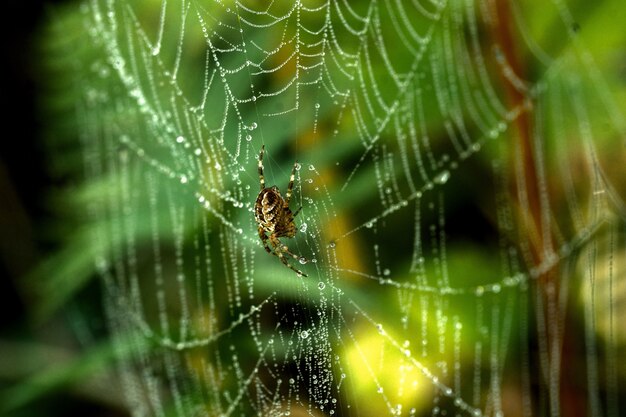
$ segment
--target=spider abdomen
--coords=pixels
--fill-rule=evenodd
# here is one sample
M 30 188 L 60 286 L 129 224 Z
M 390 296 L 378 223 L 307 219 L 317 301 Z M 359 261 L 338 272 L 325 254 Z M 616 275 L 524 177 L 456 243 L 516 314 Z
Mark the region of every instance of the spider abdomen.
M 279 191 L 273 188 L 265 188 L 259 194 L 255 206 L 256 208 L 255 215 L 257 223 L 262 226 L 265 231 L 272 232 L 275 230 L 275 226 L 280 222 L 280 217 L 283 207 L 284 201 Z

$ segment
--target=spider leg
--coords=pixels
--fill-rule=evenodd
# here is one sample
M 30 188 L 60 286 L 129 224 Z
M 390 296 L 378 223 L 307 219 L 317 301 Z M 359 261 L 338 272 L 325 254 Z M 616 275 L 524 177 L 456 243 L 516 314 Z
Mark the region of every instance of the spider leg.
M 300 206 L 295 212 L 293 215 L 294 218 L 298 215 L 302 208 L 302 206 Z
M 283 252 L 287 253 L 296 259 L 300 259 L 298 256 L 289 251 L 286 245 L 282 245 L 280 241 L 272 234 L 269 238 L 274 248 L 274 252 L 285 266 L 289 268 L 301 276 L 307 277 L 308 275 L 294 267 L 289 263 L 283 254 Z
M 270 248 L 267 242 L 268 239 L 262 227 L 259 226 L 258 229 L 259 236 L 262 242 L 265 249 L 268 253 L 273 253 Z
M 284 202 L 284 207 L 288 207 L 292 193 L 292 191 L 294 184 L 295 176 L 295 172 L 297 164 L 297 162 L 294 162 L 294 165 L 290 176 L 290 180 L 287 188 L 286 195 Z
M 258 171 L 260 183 L 260 188 L 262 191 L 265 187 L 264 170 L 262 159 L 263 161 L 264 149 L 264 145 L 263 145 L 260 152 L 258 163 Z

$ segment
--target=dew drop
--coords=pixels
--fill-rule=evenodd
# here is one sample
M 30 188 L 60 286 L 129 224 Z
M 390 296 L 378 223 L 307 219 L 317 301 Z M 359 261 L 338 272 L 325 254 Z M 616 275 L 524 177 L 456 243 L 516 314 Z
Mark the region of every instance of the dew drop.
M 294 378 L 290 378 L 289 380 L 289 384 L 293 384 L 295 383 L 295 379 Z
M 184 175 L 183 174 L 180 178 L 180 182 L 183 184 L 187 183 L 188 182 L 188 178 Z
M 299 263 L 301 264 L 305 264 L 307 263 L 307 259 L 303 257 L 300 257 L 299 259 Z
M 377 390 L 378 393 L 381 394 L 383 393 L 383 388 L 379 386 Z
M 318 284 L 318 288 L 319 290 L 323 290 L 325 287 L 325 283 L 323 282 L 319 282 Z
M 302 223 L 299 228 L 299 231 L 303 233 L 306 232 L 308 225 L 307 227 L 307 223 Z
M 320 107 L 320 103 L 316 103 L 315 106 L 316 109 L 319 109 Z
M 309 335 L 308 331 L 305 330 L 300 333 L 300 337 L 303 339 L 307 339 L 309 336 Z
M 335 248 L 336 246 L 336 242 L 334 241 L 330 241 L 328 245 L 329 248 Z
M 250 125 L 249 130 L 253 130 L 257 128 L 257 124 L 258 123 L 254 122 Z
M 196 148 L 194 151 L 194 154 L 198 156 L 201 155 L 201 150 L 200 148 Z
M 179 136 L 176 138 L 176 142 L 179 143 L 183 143 L 185 139 L 184 138 L 183 136 Z
M 246 140 L 246 141 L 250 142 L 252 139 L 252 137 L 249 133 L 248 136 L 247 134 L 245 138 Z
M 222 167 L 219 163 L 220 162 L 216 162 L 215 165 L 215 169 L 219 171 L 223 168 Z
M 446 183 L 450 177 L 450 172 L 447 170 L 445 170 L 436 175 L 433 181 L 437 184 L 438 184 L 442 185 Z
M 390 274 L 390 270 L 387 268 L 386 267 L 383 271 L 383 275 L 385 276 L 389 276 Z
M 310 171 L 314 171 L 315 169 L 314 164 L 313 166 L 312 164 L 308 166 L 308 168 Z

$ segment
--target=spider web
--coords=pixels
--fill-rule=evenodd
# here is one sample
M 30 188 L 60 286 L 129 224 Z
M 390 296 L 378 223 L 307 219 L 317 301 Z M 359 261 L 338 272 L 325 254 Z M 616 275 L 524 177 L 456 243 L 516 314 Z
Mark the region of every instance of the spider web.
M 624 119 L 568 5 L 559 0 L 539 5 L 484 1 L 302 1 L 288 2 L 163 0 L 158 3 L 94 0 L 82 4 L 80 17 L 89 44 L 75 64 L 76 109 L 87 188 L 86 208 L 96 269 L 105 289 L 104 304 L 111 337 L 118 342 L 120 382 L 133 415 L 499 415 L 572 414 L 571 398 L 582 414 L 617 416 L 624 408 L 623 331 L 616 322 L 624 301 Z M 255 167 L 261 145 L 265 145 L 265 180 L 285 191 L 294 160 L 298 161 L 292 211 L 301 206 L 296 237 L 281 242 L 310 263 L 294 265 L 309 275 L 301 278 L 263 250 L 252 214 L 259 185 Z M 543 31 L 561 33 L 556 44 Z

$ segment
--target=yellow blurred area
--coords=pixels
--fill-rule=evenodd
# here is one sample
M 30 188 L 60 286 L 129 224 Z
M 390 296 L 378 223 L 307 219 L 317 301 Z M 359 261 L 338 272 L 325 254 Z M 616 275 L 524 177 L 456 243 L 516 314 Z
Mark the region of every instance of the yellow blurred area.
M 355 398 L 360 399 L 379 397 L 376 401 L 367 401 L 367 406 L 360 409 L 360 415 L 367 416 L 419 414 L 431 406 L 434 390 L 432 382 L 412 363 L 411 358 L 391 343 L 382 335 L 371 328 L 360 327 L 355 333 L 355 342 L 345 349 L 344 356 L 347 367 L 346 374 L 350 376 L 344 383 L 348 384 L 347 388 Z M 433 364 L 421 362 L 425 367 L 431 368 Z

